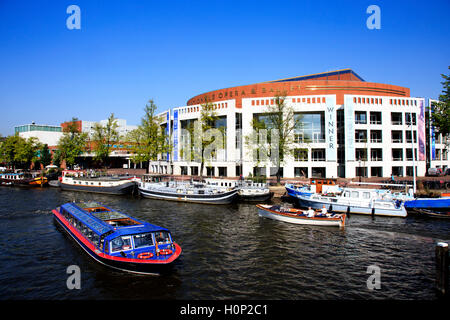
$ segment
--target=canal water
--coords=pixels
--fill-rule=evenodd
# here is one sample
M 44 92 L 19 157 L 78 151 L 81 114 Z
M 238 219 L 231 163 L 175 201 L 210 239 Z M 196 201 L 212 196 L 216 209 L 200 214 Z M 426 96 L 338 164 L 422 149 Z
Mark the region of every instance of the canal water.
M 199 205 L 160 201 L 127 196 L 112 196 L 62 191 L 55 188 L 27 189 L 0 187 L 0 300 L 21 299 L 245 299 L 295 300 L 300 299 L 410 299 L 431 300 L 436 298 L 434 289 L 435 273 L 434 248 L 437 241 L 450 239 L 450 222 L 411 217 L 403 218 L 372 217 L 352 215 L 345 229 L 295 225 L 259 218 L 254 204 L 237 204 L 226 206 Z M 162 276 L 144 276 L 117 272 L 94 262 L 67 236 L 63 234 L 53 221 L 51 210 L 61 204 L 76 200 L 95 200 L 136 217 L 168 228 L 177 242 L 181 245 L 183 252 L 170 274 Z M 72 265 L 79 266 L 81 273 L 81 289 L 67 289 L 67 268 Z M 380 269 L 380 289 L 370 290 L 367 285 L 371 273 L 366 273 L 370 265 Z

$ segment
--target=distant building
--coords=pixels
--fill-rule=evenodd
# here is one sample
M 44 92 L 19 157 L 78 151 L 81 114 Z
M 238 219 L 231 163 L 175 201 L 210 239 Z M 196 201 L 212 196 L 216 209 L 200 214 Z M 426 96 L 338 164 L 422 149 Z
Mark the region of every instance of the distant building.
M 93 130 L 96 123 L 98 123 L 104 126 L 106 125 L 108 120 L 92 121 L 80 120 L 76 120 L 75 123 L 79 131 L 83 132 L 88 133 L 90 137 L 91 137 L 94 131 Z M 124 119 L 116 119 L 118 126 L 117 130 L 118 130 L 120 136 L 123 136 L 135 129 L 137 129 L 137 126 L 133 125 L 127 125 L 127 121 Z M 68 121 L 61 124 L 61 126 L 63 129 L 67 127 L 71 122 L 72 121 Z
M 31 124 L 21 125 L 15 127 L 15 133 L 18 133 L 20 137 L 27 139 L 33 137 L 37 138 L 40 143 L 46 144 L 50 147 L 52 146 L 56 146 L 63 133 L 62 132 L 62 126 L 45 125 L 35 124 L 33 121 Z

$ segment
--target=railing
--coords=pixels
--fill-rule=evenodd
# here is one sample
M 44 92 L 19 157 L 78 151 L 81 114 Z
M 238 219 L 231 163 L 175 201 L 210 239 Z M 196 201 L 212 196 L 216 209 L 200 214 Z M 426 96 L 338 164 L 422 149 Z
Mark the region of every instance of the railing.
M 382 138 L 371 138 L 370 141 L 372 143 L 381 143 L 382 142 Z

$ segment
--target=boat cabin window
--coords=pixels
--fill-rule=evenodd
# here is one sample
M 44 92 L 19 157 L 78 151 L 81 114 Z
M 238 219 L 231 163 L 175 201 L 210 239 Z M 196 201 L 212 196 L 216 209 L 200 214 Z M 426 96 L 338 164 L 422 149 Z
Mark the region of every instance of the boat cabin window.
M 145 234 L 143 234 L 133 235 L 134 245 L 136 249 L 143 247 L 152 246 L 154 245 L 153 240 L 152 234 L 150 233 L 143 233 Z
M 131 238 L 131 236 L 122 236 L 116 238 L 111 241 L 111 252 L 115 252 L 119 251 L 128 250 L 132 249 Z
M 164 231 L 160 231 L 155 233 L 155 239 L 158 245 L 161 244 L 171 243 L 170 238 L 169 233 Z
M 345 191 L 344 196 L 345 197 L 350 197 L 350 191 Z
M 359 196 L 359 192 L 357 191 L 352 191 L 351 196 L 351 197 L 356 198 L 360 197 Z
M 366 199 L 370 199 L 370 193 L 368 192 L 363 192 L 363 198 Z

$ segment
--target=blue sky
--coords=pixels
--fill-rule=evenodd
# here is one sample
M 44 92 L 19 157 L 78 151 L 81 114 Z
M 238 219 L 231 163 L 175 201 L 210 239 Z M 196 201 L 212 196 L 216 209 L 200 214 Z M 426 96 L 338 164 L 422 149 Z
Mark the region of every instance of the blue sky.
M 449 74 L 450 56 L 450 22 L 448 15 L 450 4 L 449 0 L 437 1 L 274 1 L 213 1 L 190 0 L 178 1 L 97 1 L 93 0 L 47 1 L 0 0 L 0 134 L 5 136 L 13 133 L 14 126 L 33 122 L 56 125 L 75 117 L 84 120 L 96 121 L 105 119 L 113 112 L 116 117 L 126 119 L 129 124 L 139 124 L 146 102 L 153 98 L 160 112 L 172 107 L 185 105 L 188 99 L 200 93 L 228 87 L 345 68 L 351 68 L 367 81 L 392 84 L 409 87 L 414 97 L 437 98 L 442 89 L 440 73 Z M 69 30 L 66 26 L 67 6 L 77 4 L 81 10 L 81 30 Z M 377 4 L 381 10 L 381 30 L 369 30 L 366 26 L 367 6 Z

